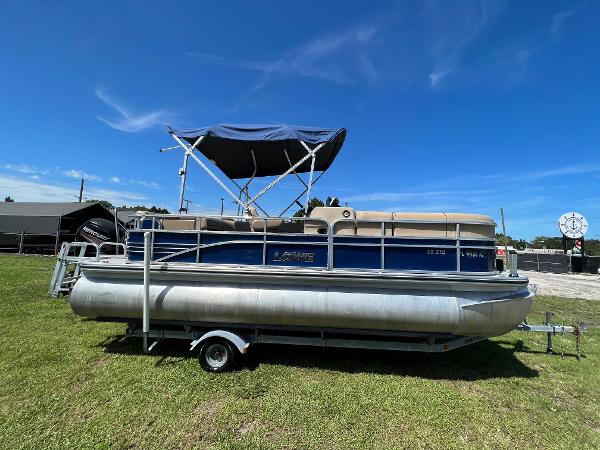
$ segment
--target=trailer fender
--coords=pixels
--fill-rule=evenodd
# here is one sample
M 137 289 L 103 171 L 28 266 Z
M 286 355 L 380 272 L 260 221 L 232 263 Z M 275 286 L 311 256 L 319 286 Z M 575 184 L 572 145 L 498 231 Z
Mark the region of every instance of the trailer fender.
M 241 354 L 245 354 L 251 343 L 242 338 L 238 335 L 232 332 L 223 330 L 214 330 L 206 333 L 199 338 L 192 341 L 191 344 L 190 351 L 193 351 L 196 346 L 202 342 L 208 339 L 216 337 L 222 338 L 227 340 L 233 344 L 238 350 Z

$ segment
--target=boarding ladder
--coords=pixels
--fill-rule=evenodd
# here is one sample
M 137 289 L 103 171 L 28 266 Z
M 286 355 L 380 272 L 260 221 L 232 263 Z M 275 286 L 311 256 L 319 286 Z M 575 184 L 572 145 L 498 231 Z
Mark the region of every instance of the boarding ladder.
M 89 261 L 100 261 L 108 256 L 102 254 L 103 247 L 112 246 L 117 248 L 121 247 L 124 255 L 124 245 L 120 243 L 106 242 L 98 245 L 98 244 L 83 242 L 74 242 L 70 243 L 63 243 L 56 262 L 50 284 L 49 293 L 52 298 L 58 298 L 61 294 L 69 295 L 76 281 L 80 278 L 81 274 L 80 266 L 82 262 Z M 91 254 L 91 256 L 85 256 Z

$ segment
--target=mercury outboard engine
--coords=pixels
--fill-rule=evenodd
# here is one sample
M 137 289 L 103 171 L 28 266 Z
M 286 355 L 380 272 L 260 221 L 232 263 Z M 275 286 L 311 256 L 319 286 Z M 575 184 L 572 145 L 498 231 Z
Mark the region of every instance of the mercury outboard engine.
M 93 218 L 81 225 L 76 232 L 76 240 L 80 241 L 93 243 L 99 245 L 105 242 L 120 242 L 124 239 L 126 230 L 119 223 L 118 237 L 116 231 L 114 222 L 101 218 Z

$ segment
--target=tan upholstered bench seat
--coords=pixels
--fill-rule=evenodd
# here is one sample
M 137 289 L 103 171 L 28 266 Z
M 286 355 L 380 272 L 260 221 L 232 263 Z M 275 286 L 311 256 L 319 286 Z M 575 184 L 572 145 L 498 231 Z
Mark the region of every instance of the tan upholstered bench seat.
M 447 230 L 446 223 L 447 219 L 445 213 L 430 213 L 408 212 L 396 212 L 392 214 L 394 220 L 404 220 L 408 222 L 404 223 L 394 223 L 394 236 L 419 237 L 428 237 L 447 238 Z M 438 221 L 441 223 L 427 223 L 430 221 Z
M 493 239 L 495 236 L 495 223 L 491 217 L 477 214 L 453 213 L 418 213 L 407 212 L 403 213 L 394 213 L 394 220 L 405 220 L 410 222 L 404 223 L 394 223 L 394 236 L 419 237 L 444 237 L 456 239 L 456 224 L 461 223 L 460 228 L 460 235 L 461 239 L 470 238 L 488 238 Z M 466 224 L 460 222 L 480 222 L 481 223 Z M 429 221 L 440 221 L 440 223 L 426 223 Z
M 461 239 L 470 238 L 484 238 L 495 239 L 495 223 L 491 217 L 484 215 L 476 214 L 454 213 L 447 213 L 446 215 L 448 219 L 448 237 L 456 238 L 456 223 L 465 222 L 481 222 L 481 224 L 460 224 L 460 235 Z
M 172 218 L 162 218 L 162 225 L 164 230 L 174 231 L 187 230 L 195 230 L 196 218 L 184 218 L 174 217 Z
M 284 221 L 280 219 L 272 219 L 258 218 L 251 220 L 251 230 L 257 232 L 261 232 L 265 231 L 265 226 L 267 232 L 278 232 Z
M 391 221 L 393 218 L 393 213 L 389 212 L 358 211 L 356 210 L 357 228 L 357 235 L 378 236 L 382 236 L 382 227 L 381 222 L 368 222 L 371 221 Z M 393 227 L 391 222 L 389 222 L 384 224 L 385 235 L 393 235 Z
M 190 218 L 184 217 L 163 218 L 162 221 L 163 229 L 171 231 L 192 230 L 223 231 L 235 231 L 234 221 L 225 219 L 204 217 Z

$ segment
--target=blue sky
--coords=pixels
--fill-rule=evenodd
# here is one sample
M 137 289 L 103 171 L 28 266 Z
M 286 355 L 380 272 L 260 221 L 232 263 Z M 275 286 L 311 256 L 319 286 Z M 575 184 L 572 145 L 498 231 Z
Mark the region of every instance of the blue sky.
M 336 162 L 315 188 L 317 196 L 334 195 L 358 209 L 402 211 L 459 211 L 487 213 L 498 219 L 500 206 L 506 210 L 508 234 L 528 238 L 541 234 L 557 234 L 558 215 L 574 209 L 590 220 L 589 237 L 600 238 L 600 30 L 600 5 L 596 2 L 499 1 L 305 2 L 46 2 L 4 2 L 0 16 L 0 121 L 3 130 L 0 151 L 0 193 L 21 201 L 71 201 L 77 193 L 81 175 L 86 178 L 86 198 L 104 198 L 119 204 L 154 204 L 176 209 L 181 153 L 159 153 L 158 148 L 174 144 L 163 125 L 182 127 L 221 123 L 285 123 L 349 129 L 346 143 Z M 194 211 L 219 209 L 221 193 L 213 182 L 194 168 L 191 172 L 189 197 Z M 263 202 L 275 214 L 299 185 L 291 179 Z

